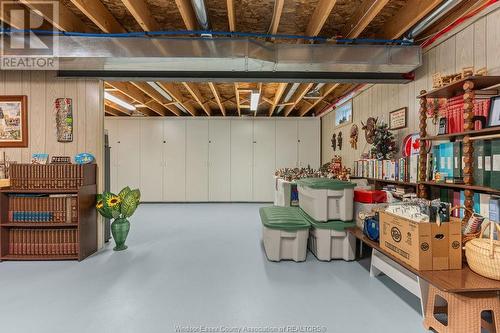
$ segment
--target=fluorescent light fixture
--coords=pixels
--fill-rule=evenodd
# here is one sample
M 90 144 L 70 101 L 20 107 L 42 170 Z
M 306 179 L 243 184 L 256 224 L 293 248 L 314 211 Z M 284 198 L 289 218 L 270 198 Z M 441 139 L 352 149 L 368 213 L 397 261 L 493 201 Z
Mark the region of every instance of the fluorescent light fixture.
M 168 100 L 171 101 L 173 101 L 173 98 L 163 89 L 155 82 L 148 81 L 147 83 L 152 87 L 159 93 Z
M 119 105 L 131 111 L 135 111 L 136 109 L 136 107 L 114 96 L 107 92 L 105 92 L 105 99 L 106 99 Z
M 297 89 L 299 85 L 299 83 L 294 83 L 288 92 L 283 101 L 283 103 L 287 103 L 292 96 L 295 92 Z M 276 113 L 278 114 L 283 110 L 285 106 L 283 105 L 279 107 Z
M 253 111 L 257 111 L 258 106 L 260 98 L 260 92 L 258 91 L 253 91 L 251 92 L 250 105 L 250 110 Z
M 186 114 L 190 114 L 189 113 L 180 103 L 174 103 L 174 105 L 180 109 L 180 110 Z

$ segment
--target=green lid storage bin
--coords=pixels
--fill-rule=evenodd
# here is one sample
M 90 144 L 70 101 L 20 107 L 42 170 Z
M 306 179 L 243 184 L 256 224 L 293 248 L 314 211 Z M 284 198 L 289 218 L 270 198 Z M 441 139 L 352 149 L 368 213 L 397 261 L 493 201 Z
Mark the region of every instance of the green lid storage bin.
M 336 220 L 325 222 L 320 222 L 316 221 L 302 210 L 301 213 L 306 221 L 307 221 L 311 224 L 311 228 L 309 234 L 308 248 L 317 258 L 318 260 L 325 261 L 329 261 L 333 259 L 342 259 L 346 261 L 350 261 L 355 259 L 356 245 L 356 238 L 345 230 L 347 228 L 356 226 L 353 221 L 347 222 Z
M 353 204 L 355 183 L 333 179 L 321 178 L 306 178 L 297 180 L 297 184 L 299 193 L 299 206 L 310 216 L 317 221 L 322 222 L 332 220 L 353 221 Z
M 307 243 L 310 225 L 301 213 L 299 208 L 295 207 L 286 207 L 271 206 L 260 208 L 260 215 L 263 226 L 263 242 L 267 258 L 271 261 L 292 260 L 298 262 L 306 260 L 307 248 Z

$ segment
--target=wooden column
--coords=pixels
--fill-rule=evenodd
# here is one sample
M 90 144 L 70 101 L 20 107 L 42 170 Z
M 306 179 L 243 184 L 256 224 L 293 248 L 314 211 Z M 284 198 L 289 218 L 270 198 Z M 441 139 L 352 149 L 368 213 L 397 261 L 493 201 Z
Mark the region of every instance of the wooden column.
M 420 130 L 419 134 L 421 139 L 427 136 L 426 128 L 427 112 L 427 101 L 426 97 L 420 97 L 420 122 L 419 124 Z M 423 182 L 426 181 L 427 153 L 425 148 L 426 146 L 426 142 L 422 141 L 419 154 L 419 182 Z M 427 187 L 423 184 L 418 184 L 418 189 L 417 193 L 418 197 L 423 198 L 427 198 Z M 420 93 L 421 96 L 427 92 L 423 90 Z
M 474 131 L 474 126 L 473 120 L 474 114 L 474 90 L 474 83 L 471 81 L 465 81 L 463 88 L 465 93 L 464 96 L 464 131 Z M 474 184 L 473 173 L 473 142 L 467 134 L 463 139 L 463 153 L 465 165 L 463 170 L 464 174 L 464 184 L 471 186 Z M 465 198 L 464 206 L 472 210 L 473 208 L 473 191 L 468 189 L 464 190 Z

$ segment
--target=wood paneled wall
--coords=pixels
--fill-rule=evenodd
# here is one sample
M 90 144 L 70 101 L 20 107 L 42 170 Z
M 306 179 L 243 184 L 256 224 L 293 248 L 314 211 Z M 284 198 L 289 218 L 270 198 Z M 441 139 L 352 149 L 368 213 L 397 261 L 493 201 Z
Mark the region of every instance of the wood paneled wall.
M 77 153 L 84 152 L 92 153 L 97 159 L 99 174 L 98 184 L 102 184 L 103 175 L 101 166 L 104 158 L 103 152 L 104 138 L 104 118 L 102 94 L 103 90 L 101 81 L 81 79 L 76 80 L 70 79 L 56 79 L 55 72 L 41 71 L 0 71 L 0 95 L 28 95 L 28 106 L 29 146 L 25 148 L 0 148 L 0 152 L 5 151 L 8 160 L 13 160 L 19 163 L 30 163 L 32 153 L 47 153 L 51 156 L 62 155 L 74 157 Z M 55 117 L 55 98 L 72 98 L 73 102 L 74 130 L 74 140 L 70 143 L 57 143 Z M 103 226 L 100 220 L 99 230 L 99 248 L 103 243 Z
M 353 123 L 357 124 L 360 131 L 357 151 L 353 151 L 349 143 L 349 135 L 352 124 L 347 124 L 334 130 L 334 111 L 322 117 L 322 163 L 329 161 L 335 155 L 342 156 L 344 164 L 349 167 L 353 167 L 353 162 L 359 158 L 361 153 L 369 151 L 371 147 L 365 140 L 364 133 L 361 129 L 361 120 L 365 123 L 367 118 L 373 116 L 388 123 L 389 112 L 402 107 L 408 107 L 407 128 L 395 132 L 399 144 L 407 134 L 418 133 L 418 116 L 419 106 L 416 98 L 421 90 L 432 90 L 432 73 L 439 72 L 449 74 L 461 71 L 463 67 L 473 66 L 477 69 L 487 67 L 489 75 L 500 75 L 500 5 L 494 5 L 487 10 L 448 35 L 440 39 L 424 51 L 423 58 L 423 65 L 416 70 L 416 80 L 410 83 L 398 85 L 380 84 L 375 85 L 356 96 L 353 101 Z M 333 133 L 343 132 L 344 143 L 342 151 L 332 149 L 330 142 Z M 428 120 L 428 132 L 432 134 L 437 133 L 437 126 Z

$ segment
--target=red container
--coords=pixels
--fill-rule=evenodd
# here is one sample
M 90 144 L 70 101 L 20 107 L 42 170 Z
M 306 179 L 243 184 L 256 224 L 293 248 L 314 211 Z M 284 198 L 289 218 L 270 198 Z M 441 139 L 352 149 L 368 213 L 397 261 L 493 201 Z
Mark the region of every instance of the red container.
M 384 203 L 387 201 L 387 197 L 385 192 L 384 191 L 376 190 L 354 190 L 354 200 L 355 202 L 364 203 Z

